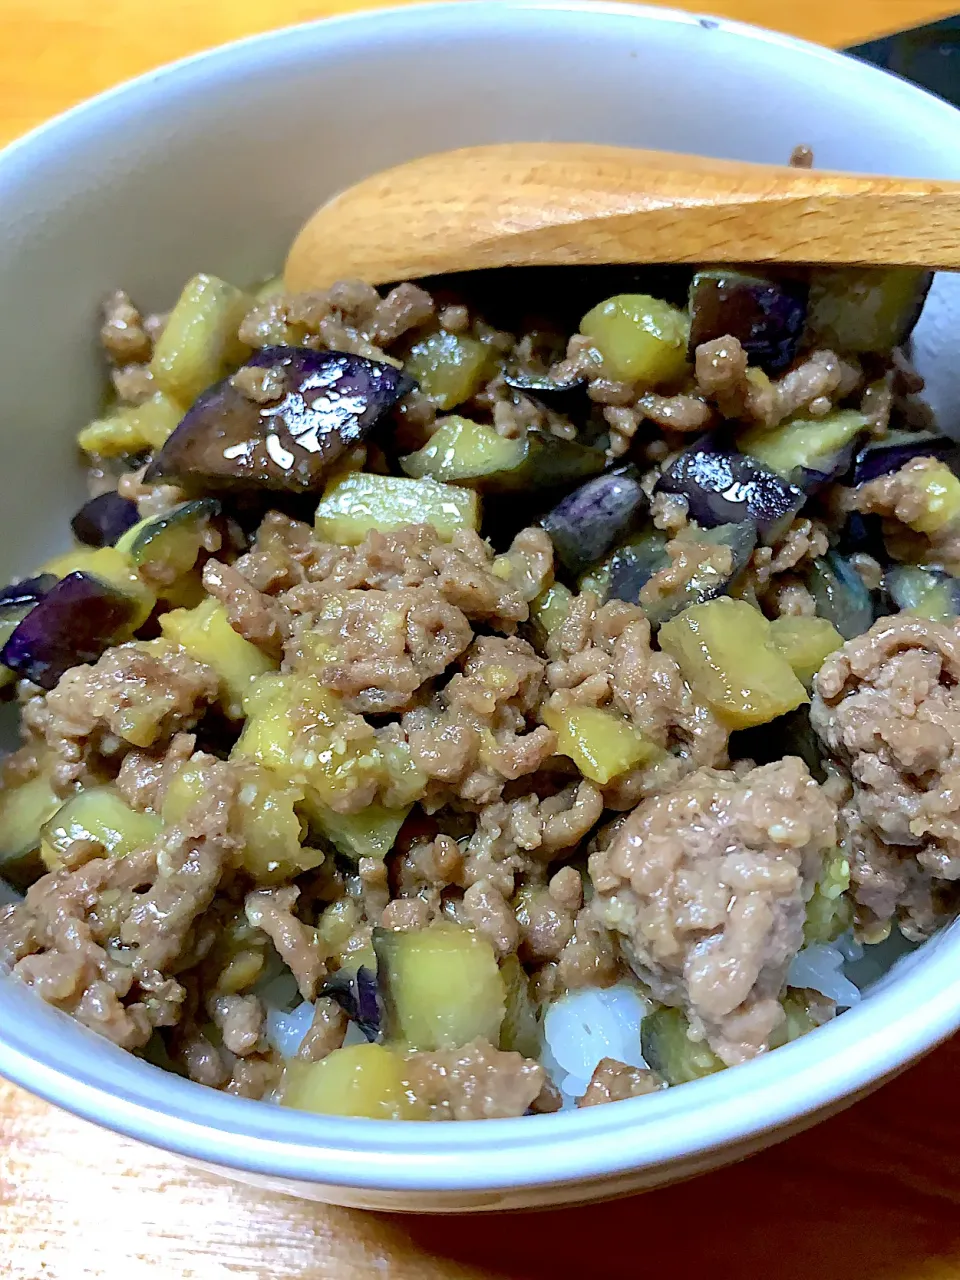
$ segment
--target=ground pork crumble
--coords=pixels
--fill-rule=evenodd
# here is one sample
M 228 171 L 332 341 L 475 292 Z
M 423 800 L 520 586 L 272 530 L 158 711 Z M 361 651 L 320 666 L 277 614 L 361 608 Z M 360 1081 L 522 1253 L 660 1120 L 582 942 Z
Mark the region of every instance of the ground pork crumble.
M 170 345 L 184 312 L 146 314 L 121 290 L 105 299 L 100 337 L 115 402 L 85 443 L 92 494 L 125 501 L 132 532 L 111 549 L 157 603 L 146 624 L 117 633 L 98 658 L 7 683 L 18 704 L 22 745 L 0 765 L 0 809 L 29 795 L 44 810 L 33 835 L 7 857 L 26 892 L 0 913 L 0 962 L 43 1000 L 155 1065 L 240 1097 L 283 1101 L 295 1084 L 311 1109 L 336 1111 L 346 1095 L 432 1121 L 505 1118 L 557 1110 L 564 1099 L 548 1073 L 543 1014 L 553 1001 L 627 992 L 673 1022 L 649 1055 L 602 1056 L 565 1099 L 580 1108 L 637 1098 L 768 1051 L 837 1013 L 833 998 L 787 983 L 832 873 L 838 877 L 836 918 L 867 943 L 897 928 L 917 942 L 956 914 L 960 874 L 960 624 L 904 614 L 888 617 L 890 562 L 960 576 L 960 494 L 931 497 L 942 463 L 922 455 L 855 487 L 843 469 L 862 444 L 932 426 L 906 355 L 799 328 L 785 359 L 758 358 L 755 332 L 687 339 L 690 317 L 662 378 L 611 353 L 598 327 L 536 313 L 536 291 L 518 308 L 407 281 L 384 293 L 358 281 L 297 295 L 272 282 L 253 297 L 212 276 L 190 282 L 228 316 L 213 362 L 237 412 L 272 422 L 292 401 L 278 349 L 357 356 L 401 381 L 376 433 L 355 432 L 311 490 L 239 486 L 161 466 L 167 437 L 202 387 L 180 387 Z M 837 411 L 860 416 L 831 476 L 768 528 L 761 510 L 728 519 L 750 534 L 743 547 L 723 540 L 697 500 L 657 485 L 678 454 L 711 436 L 722 442 L 830 421 Z M 794 658 L 771 628 L 764 656 L 776 652 L 789 680 L 790 708 L 738 721 L 706 677 L 681 645 L 660 645 L 660 629 L 690 606 L 729 596 L 773 622 L 829 618 L 832 643 Z M 443 519 L 414 506 L 398 521 L 371 515 L 359 532 L 313 518 L 319 497 L 353 478 L 421 475 L 410 464 L 455 419 L 485 428 L 484 450 L 527 460 L 520 489 L 490 470 L 466 474 L 482 495 L 482 518 Z M 618 466 L 642 489 L 633 521 L 589 565 L 548 535 L 539 517 L 601 468 Z M 844 598 L 823 576 L 841 554 L 870 600 Z M 650 547 L 629 590 L 615 585 L 616 555 Z M 422 1026 L 394 997 L 406 980 L 420 991 Z M 184 505 L 211 494 L 193 545 Z M 801 456 L 777 481 L 806 483 Z

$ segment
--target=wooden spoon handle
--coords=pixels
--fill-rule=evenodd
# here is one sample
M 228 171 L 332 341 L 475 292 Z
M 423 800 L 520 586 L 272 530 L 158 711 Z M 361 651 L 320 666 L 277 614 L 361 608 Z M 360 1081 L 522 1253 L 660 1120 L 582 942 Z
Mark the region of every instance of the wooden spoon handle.
M 960 268 L 960 183 L 867 176 L 708 159 L 693 156 L 581 144 L 544 143 L 486 146 L 430 155 L 367 178 L 323 206 L 304 226 L 291 249 L 285 272 L 287 286 L 294 290 L 323 288 L 337 279 L 356 277 L 378 284 L 444 272 L 506 266 L 643 262 L 740 263 L 764 262 Z

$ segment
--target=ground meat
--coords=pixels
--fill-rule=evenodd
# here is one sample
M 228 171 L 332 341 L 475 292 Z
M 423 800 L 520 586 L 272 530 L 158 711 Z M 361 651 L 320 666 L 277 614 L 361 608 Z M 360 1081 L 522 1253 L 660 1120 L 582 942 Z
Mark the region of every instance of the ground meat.
M 516 1053 L 496 1050 L 485 1039 L 477 1039 L 462 1048 L 410 1054 L 406 1058 L 409 1088 L 415 1097 L 430 1108 L 431 1118 L 457 1120 L 510 1118 L 524 1115 L 539 1096 L 546 1082 L 546 1071 L 539 1064 Z
M 777 381 L 773 382 L 759 370 L 748 368 L 747 356 L 737 338 L 728 335 L 699 345 L 695 354 L 696 383 L 699 391 L 705 400 L 715 404 L 724 418 L 753 421 L 772 427 L 816 402 L 821 413 L 828 412 L 834 402 L 851 394 L 860 383 L 862 375 L 858 366 L 828 350 L 815 350 L 808 353 Z
M 124 758 L 115 782 L 116 788 L 122 799 L 135 811 L 142 812 L 151 809 L 159 812 L 166 786 L 174 772 L 193 755 L 196 740 L 193 734 L 179 733 L 172 738 L 165 753 L 158 755 L 151 752 L 135 750 L 128 753 Z
M 827 749 L 848 768 L 853 786 L 853 813 L 848 813 L 844 832 L 851 855 L 854 896 L 882 922 L 907 906 L 907 898 L 930 901 L 923 879 L 953 882 L 960 878 L 960 637 L 956 628 L 919 618 L 901 617 L 880 619 L 868 632 L 829 656 L 817 678 L 810 720 Z
M 435 309 L 432 297 L 421 288 L 406 281 L 394 288 L 382 301 L 378 302 L 373 311 L 371 336 L 374 342 L 385 348 L 412 329 L 421 328 L 433 318 Z
M 254 347 L 285 343 L 335 351 L 349 352 L 371 359 L 383 360 L 386 354 L 384 349 L 410 330 L 421 327 L 432 318 L 434 311 L 433 299 L 417 286 L 407 283 L 398 286 L 382 299 L 374 288 L 360 281 L 341 282 L 322 292 L 302 294 L 277 294 L 259 303 L 246 315 L 239 328 L 240 340 Z
M 924 516 L 927 500 L 922 483 L 931 471 L 935 472 L 942 464 L 932 457 L 919 457 L 907 463 L 897 471 L 860 485 L 846 495 L 846 507 L 863 513 L 880 515 L 883 519 L 883 529 L 887 548 L 893 557 L 910 563 L 937 564 L 956 576 L 960 573 L 960 527 L 954 520 L 932 535 L 917 532 L 908 526 Z
M 257 1100 L 267 1097 L 274 1091 L 279 1082 L 282 1072 L 282 1065 L 270 1058 L 263 1058 L 253 1055 L 249 1057 L 237 1059 L 233 1064 L 231 1076 L 225 1087 L 225 1091 L 236 1096 Z
M 111 370 L 111 381 L 118 398 L 122 403 L 130 405 L 139 405 L 157 391 L 150 366 L 142 364 L 130 364 Z
M 176 731 L 192 727 L 209 704 L 216 699 L 220 682 L 211 668 L 190 658 L 182 649 L 165 641 L 133 642 L 108 649 L 96 664 L 76 667 L 66 672 L 52 692 L 31 698 L 23 708 L 22 723 L 27 735 L 43 739 L 54 759 L 53 776 L 55 786 L 64 794 L 77 781 L 98 779 L 102 758 L 119 757 L 132 746 L 162 748 Z
M 403 830 L 392 855 L 391 872 L 396 892 L 404 899 L 418 898 L 435 911 L 439 908 L 441 894 L 448 886 L 463 886 L 463 856 L 457 841 L 445 833 L 410 839 L 407 848 L 403 847 Z
M 203 569 L 203 584 L 205 589 L 224 606 L 231 625 L 236 632 L 272 657 L 280 659 L 284 641 L 291 628 L 291 617 L 279 602 L 259 592 L 234 567 L 215 560 L 208 560 Z
M 772 579 L 765 595 L 764 604 L 774 616 L 797 616 L 812 617 L 816 615 L 816 601 L 805 584 L 792 576 L 787 576 Z
M 773 577 L 797 568 L 807 561 L 823 556 L 829 548 L 829 538 L 825 527 L 818 521 L 803 517 L 797 517 L 781 539 L 773 546 L 758 547 L 753 554 L 750 569 L 751 575 L 757 589 L 764 589 Z
M 278 953 L 296 977 L 301 994 L 305 1000 L 313 1000 L 326 971 L 317 933 L 298 918 L 293 909 L 301 891 L 295 886 L 249 893 L 245 900 L 245 913 L 250 924 L 264 931 L 273 943 Z
M 546 888 L 534 886 L 521 888 L 517 901 L 516 915 L 520 930 L 520 946 L 522 958 L 527 962 L 538 963 L 556 959 L 573 936 L 573 932 L 576 909 L 561 904 Z
M 646 1095 L 659 1090 L 664 1086 L 652 1071 L 630 1066 L 613 1058 L 605 1057 L 597 1064 L 585 1093 L 577 1101 L 577 1107 L 598 1105 Z
M 177 826 L 167 828 L 155 844 L 121 858 L 96 858 L 77 868 L 48 873 L 30 887 L 23 902 L 0 912 L 0 962 L 12 965 L 14 974 L 45 999 L 123 1047 L 134 1049 L 145 1045 L 155 1027 L 177 1024 L 186 990 L 173 974 L 198 962 L 197 944 L 204 915 L 223 879 L 237 842 L 229 824 L 236 789 L 229 768 L 207 757 L 204 794 Z
M 505 555 L 495 557 L 489 545 L 471 531 L 459 531 L 450 542 L 444 542 L 431 525 L 413 525 L 389 534 L 372 531 L 360 546 L 345 549 L 320 542 L 308 527 L 272 512 L 261 525 L 254 548 L 237 562 L 236 569 L 257 589 L 270 595 L 281 594 L 282 603 L 296 614 L 321 612 L 325 594 L 338 590 L 406 591 L 427 587 L 470 619 L 509 633 L 529 617 L 529 604 L 553 578 L 553 552 L 548 536 L 540 528 L 523 529 Z
M 468 646 L 474 634 L 464 614 L 432 586 L 401 590 L 325 590 L 316 602 L 311 591 L 310 603 L 318 603 L 318 610 L 298 616 L 286 652 L 286 661 L 294 670 L 309 670 L 323 686 L 341 694 L 347 709 L 361 713 L 380 713 L 406 709 L 423 682 L 441 674 Z
M 118 478 L 117 491 L 120 496 L 136 502 L 140 519 L 164 515 L 185 500 L 185 492 L 175 485 L 165 482 L 150 483 L 144 482 L 143 476 L 147 468 L 143 466 L 136 471 L 125 473 Z
M 650 502 L 650 518 L 655 527 L 668 533 L 671 538 L 675 537 L 688 526 L 689 500 L 681 495 L 670 494 L 663 492 L 655 492 Z
M 791 757 L 738 776 L 731 772 L 700 770 L 671 791 L 644 801 L 620 826 L 608 848 L 590 855 L 590 872 L 597 894 L 593 905 L 600 922 L 617 932 L 626 958 L 659 1002 L 680 1005 L 722 1059 L 731 1065 L 762 1052 L 783 1016 L 778 1001 L 790 961 L 802 945 L 804 912 L 824 855 L 836 843 L 836 812 L 799 759 Z
M 461 671 L 453 676 L 434 703 L 403 716 L 403 727 L 414 763 L 435 785 L 427 793 L 435 798 L 452 790 L 462 800 L 485 805 L 498 797 L 506 780 L 514 780 L 536 772 L 556 748 L 556 734 L 544 726 L 532 727 L 533 716 L 540 699 L 544 663 L 526 641 L 501 636 L 481 636 L 472 643 L 464 658 Z
M 118 365 L 127 365 L 135 363 L 144 363 L 150 359 L 153 346 L 151 338 L 145 330 L 141 315 L 124 291 L 116 290 L 107 297 L 102 304 L 103 320 L 100 331 L 100 342 L 108 358 Z
M 342 1046 L 349 1025 L 347 1016 L 342 1009 L 331 997 L 325 996 L 315 1001 L 313 1018 L 310 1026 L 296 1054 L 297 1059 L 309 1062 L 318 1062 Z
M 694 581 L 707 575 L 722 579 L 730 577 L 733 564 L 732 548 L 721 544 L 700 542 L 690 530 L 682 535 L 670 540 L 665 547 L 670 563 L 652 575 L 640 590 L 638 603 L 646 609 L 653 610 L 667 599 L 676 598 Z
M 697 765 L 725 765 L 728 733 L 710 709 L 698 701 L 670 657 L 652 648 L 650 626 L 641 608 L 617 600 L 600 607 L 593 593 L 586 591 L 573 599 L 565 621 L 549 637 L 546 648 L 552 660 L 545 671 L 550 707 L 559 710 L 568 705 L 608 706 L 628 716 L 641 732 L 669 754 L 632 778 L 617 807 L 633 807 L 647 790 L 662 785 L 665 779 Z M 605 800 L 609 806 L 615 795 L 605 790 Z
M 480 935 L 486 938 L 500 957 L 516 952 L 520 936 L 517 919 L 513 911 L 497 888 L 477 880 L 465 891 L 462 901 L 462 919 Z
M 636 402 L 636 409 L 646 418 L 667 430 L 686 434 L 706 430 L 711 424 L 715 414 L 704 398 L 688 394 L 677 394 L 669 397 L 646 391 Z
M 598 789 L 585 779 L 542 799 L 533 793 L 508 801 L 493 801 L 481 809 L 475 830 L 467 843 L 462 875 L 465 884 L 485 883 L 495 886 L 504 897 L 512 897 L 516 874 L 525 874 L 540 878 L 544 866 L 561 854 L 566 856 L 582 842 L 600 819 L 603 809 L 603 799 Z
M 261 1001 L 255 995 L 215 995 L 208 1002 L 208 1009 L 215 1024 L 221 1032 L 225 1049 L 240 1057 L 253 1053 L 258 1047 L 263 1029 L 265 1012 Z
M 625 975 L 614 940 L 610 932 L 598 921 L 594 912 L 588 906 L 581 909 L 575 917 L 572 936 L 563 948 L 552 968 L 551 981 L 555 990 L 559 992 L 593 986 L 604 987 L 612 985 Z

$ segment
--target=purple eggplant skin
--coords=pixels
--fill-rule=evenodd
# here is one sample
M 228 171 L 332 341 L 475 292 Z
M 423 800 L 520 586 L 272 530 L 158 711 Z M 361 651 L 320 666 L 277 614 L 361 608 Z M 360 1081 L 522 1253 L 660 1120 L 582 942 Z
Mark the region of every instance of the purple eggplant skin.
M 194 403 L 147 469 L 146 480 L 172 479 L 191 491 L 228 488 L 263 489 L 296 494 L 320 490 L 329 472 L 346 451 L 366 440 L 404 394 L 414 387 L 413 380 L 393 366 L 348 353 L 271 345 L 254 352 L 243 368 L 275 371 L 279 385 L 276 398 L 261 404 L 245 395 L 230 376 L 203 393 Z
M 809 466 L 799 468 L 792 476 L 792 480 L 808 495 L 812 495 L 824 487 L 845 477 L 850 471 L 853 460 L 855 446 L 852 441 L 833 454 L 822 456 Z
M 0 592 L 0 613 L 9 609 L 31 607 L 44 598 L 59 581 L 55 574 L 41 574 L 34 577 L 22 579 L 3 588 Z
M 135 501 L 120 496 L 115 490 L 98 495 L 86 502 L 77 512 L 71 521 L 71 528 L 76 538 L 82 543 L 97 548 L 113 545 L 125 531 L 140 519 Z
M 550 537 L 559 560 L 571 573 L 578 574 L 601 558 L 636 525 L 648 509 L 648 501 L 640 482 L 639 472 L 632 466 L 625 466 L 593 478 L 570 493 L 539 521 Z
M 867 445 L 858 453 L 854 465 L 852 483 L 858 485 L 897 471 L 913 459 L 921 457 L 933 457 L 939 459 L 956 459 L 958 454 L 958 443 L 949 437 L 933 432 L 904 432 L 890 432 L 885 438 Z
M 547 374 L 533 373 L 516 368 L 507 367 L 503 374 L 504 381 L 510 388 L 538 401 L 546 408 L 573 418 L 588 416 L 592 405 L 587 393 L 588 384 L 586 379 L 578 379 L 567 382 L 558 382 L 550 378 Z
M 52 690 L 66 671 L 74 666 L 96 661 L 133 617 L 134 603 L 114 588 L 85 573 L 74 572 L 61 579 L 24 617 L 0 651 L 0 664 L 46 690 Z
M 776 280 L 743 274 L 732 269 L 718 268 L 696 272 L 691 283 L 689 305 L 691 315 L 690 352 L 692 358 L 698 345 L 729 335 L 738 339 L 752 364 L 771 374 L 781 373 L 795 358 L 806 324 L 808 285 L 802 280 Z
M 350 1020 L 354 1021 L 367 1040 L 374 1043 L 381 1035 L 382 1007 L 378 989 L 376 972 L 372 969 L 361 965 L 355 972 L 340 970 L 327 979 L 318 996 L 329 996 L 337 1002 Z
M 673 458 L 657 481 L 654 491 L 682 496 L 688 500 L 689 514 L 703 529 L 750 520 L 756 524 L 762 541 L 769 543 L 775 542 L 803 506 L 807 496 L 801 489 L 754 459 L 722 445 L 711 437 L 705 436 Z

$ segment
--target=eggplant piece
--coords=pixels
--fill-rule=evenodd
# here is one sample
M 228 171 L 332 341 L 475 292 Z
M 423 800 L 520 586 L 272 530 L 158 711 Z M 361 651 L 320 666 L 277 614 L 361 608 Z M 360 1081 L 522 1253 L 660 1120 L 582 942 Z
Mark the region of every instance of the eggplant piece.
M 405 371 L 419 387 L 422 393 L 442 411 L 448 411 L 471 399 L 497 371 L 498 352 L 491 346 L 474 337 L 439 330 L 414 345 L 404 365 Z
M 838 410 L 820 418 L 798 416 L 774 428 L 754 427 L 740 435 L 737 442 L 740 450 L 809 494 L 837 479 L 848 471 L 857 439 L 867 427 L 867 420 L 861 413 L 851 410 Z
M 0 646 L 4 645 L 22 621 L 35 606 L 58 582 L 56 575 L 45 573 L 7 586 L 0 593 Z M 14 674 L 9 668 L 0 666 L 0 689 L 13 682 Z
M 590 310 L 580 321 L 580 332 L 589 338 L 602 357 L 604 373 L 613 380 L 642 383 L 648 389 L 677 382 L 687 371 L 687 353 L 689 342 L 689 318 L 685 312 L 660 299 L 644 294 L 622 294 L 607 299 Z
M 689 307 L 691 315 L 690 356 L 694 356 L 696 347 L 702 343 L 729 335 L 738 339 L 752 364 L 771 374 L 782 372 L 795 357 L 806 323 L 808 284 L 798 279 L 777 280 L 741 273 L 729 267 L 699 271 L 694 275 L 690 290 Z
M 778 762 L 786 755 L 797 756 L 805 762 L 813 778 L 821 784 L 827 778 L 823 762 L 824 754 L 819 740 L 810 723 L 809 706 L 802 705 L 769 722 L 733 732 L 730 737 L 728 752 L 731 760 L 750 759 L 759 765 Z
M 587 379 L 577 379 L 559 383 L 546 372 L 538 373 L 512 365 L 506 367 L 503 372 L 504 381 L 511 388 L 538 401 L 546 408 L 569 417 L 587 416 L 592 404 L 587 395 Z
M 43 826 L 58 810 L 64 802 L 53 789 L 49 774 L 41 773 L 27 781 L 0 789 L 0 873 L 7 883 L 18 889 L 24 890 L 47 870 L 41 858 Z
M 811 274 L 807 322 L 809 337 L 817 344 L 841 352 L 886 354 L 906 341 L 918 320 L 932 282 L 932 272 L 910 268 L 853 268 L 815 268 Z
M 858 453 L 854 465 L 852 482 L 855 486 L 897 471 L 915 458 L 930 457 L 948 461 L 958 455 L 958 442 L 936 432 L 918 432 L 898 431 L 891 432 L 881 440 L 867 445 Z
M 221 503 L 215 498 L 203 498 L 181 504 L 162 515 L 141 520 L 123 536 L 117 545 L 118 550 L 128 554 L 139 572 L 149 580 L 169 584 L 190 571 L 197 563 L 210 522 L 221 514 Z
M 867 632 L 877 616 L 874 601 L 859 575 L 845 559 L 832 549 L 825 557 L 815 560 L 808 571 L 806 584 L 816 603 L 816 613 L 831 622 L 847 641 Z
M 96 548 L 114 545 L 121 536 L 140 519 L 135 502 L 112 491 L 97 496 L 86 502 L 77 512 L 71 522 L 72 531 L 80 542 Z
M 57 575 L 50 573 L 42 573 L 34 577 L 22 579 L 3 588 L 0 592 L 0 617 L 8 610 L 20 608 L 31 608 L 42 599 L 56 584 L 58 580 Z
M 269 346 L 256 351 L 242 367 L 272 371 L 279 381 L 275 400 L 262 404 L 247 397 L 231 378 L 224 379 L 199 396 L 145 473 L 148 481 L 169 478 L 192 488 L 263 488 L 298 494 L 321 488 L 333 465 L 350 449 L 366 440 L 400 398 L 414 386 L 412 380 L 394 366 L 347 353 L 317 351 L 305 348 Z
M 691 605 L 700 604 L 726 594 L 749 563 L 757 542 L 757 527 L 752 521 L 746 520 L 705 530 L 689 531 L 690 541 L 702 544 L 727 545 L 732 553 L 732 563 L 728 573 L 721 574 L 712 568 L 704 567 L 682 586 L 653 603 L 642 602 L 642 606 L 652 627 L 657 628 Z M 615 583 L 611 573 L 610 598 L 624 598 L 613 593 L 623 588 L 619 577 Z M 632 602 L 640 603 L 639 596 Z
M 378 988 L 376 971 L 361 964 L 355 971 L 341 969 L 328 978 L 318 993 L 319 997 L 328 996 L 334 999 L 350 1020 L 356 1023 L 358 1028 L 369 1042 L 377 1041 L 380 1035 L 383 1016 L 383 1008 Z
M 60 580 L 29 612 L 18 625 L 0 651 L 0 662 L 20 676 L 47 690 L 53 689 L 63 674 L 73 666 L 96 661 L 135 615 L 136 603 L 116 588 L 83 572 L 73 572 Z
M 377 960 L 378 984 L 384 1012 L 382 1027 L 384 1040 L 410 1049 L 431 1051 L 461 1046 L 480 1036 L 497 1045 L 506 1011 L 506 991 L 491 944 L 475 932 L 458 926 L 435 924 L 426 929 L 406 931 L 373 930 L 372 941 Z
M 601 558 L 622 538 L 628 533 L 648 507 L 648 501 L 640 482 L 639 472 L 632 466 L 625 466 L 591 479 L 568 495 L 539 521 L 550 537 L 557 556 L 567 569 L 576 574 Z
M 642 588 L 651 577 L 670 562 L 666 548 L 669 537 L 659 530 L 650 530 L 632 539 L 617 549 L 609 559 L 606 569 L 606 593 L 608 599 L 617 599 L 636 604 Z
M 712 1051 L 704 1040 L 691 1040 L 689 1020 L 680 1008 L 661 1007 L 642 1019 L 640 1031 L 642 1056 L 646 1065 L 671 1086 L 688 1083 L 724 1069 L 725 1065 Z
M 919 568 L 914 566 L 901 565 L 888 570 L 884 577 L 883 584 L 884 593 L 896 610 L 901 610 L 936 621 L 951 621 L 960 615 L 960 581 L 941 570 Z
M 688 499 L 690 516 L 704 529 L 749 520 L 756 524 L 761 538 L 765 543 L 774 543 L 805 504 L 806 496 L 802 490 L 756 459 L 719 444 L 713 438 L 705 436 L 673 458 L 657 481 L 654 491 L 678 495 Z
M 560 489 L 600 474 L 608 464 L 604 450 L 531 430 L 523 439 L 492 441 L 493 429 L 463 418 L 448 418 L 422 449 L 402 459 L 402 469 L 410 476 L 428 476 L 477 489 L 485 494 L 512 494 L 518 491 L 547 491 Z M 529 512 L 519 512 L 525 522 L 529 523 Z

